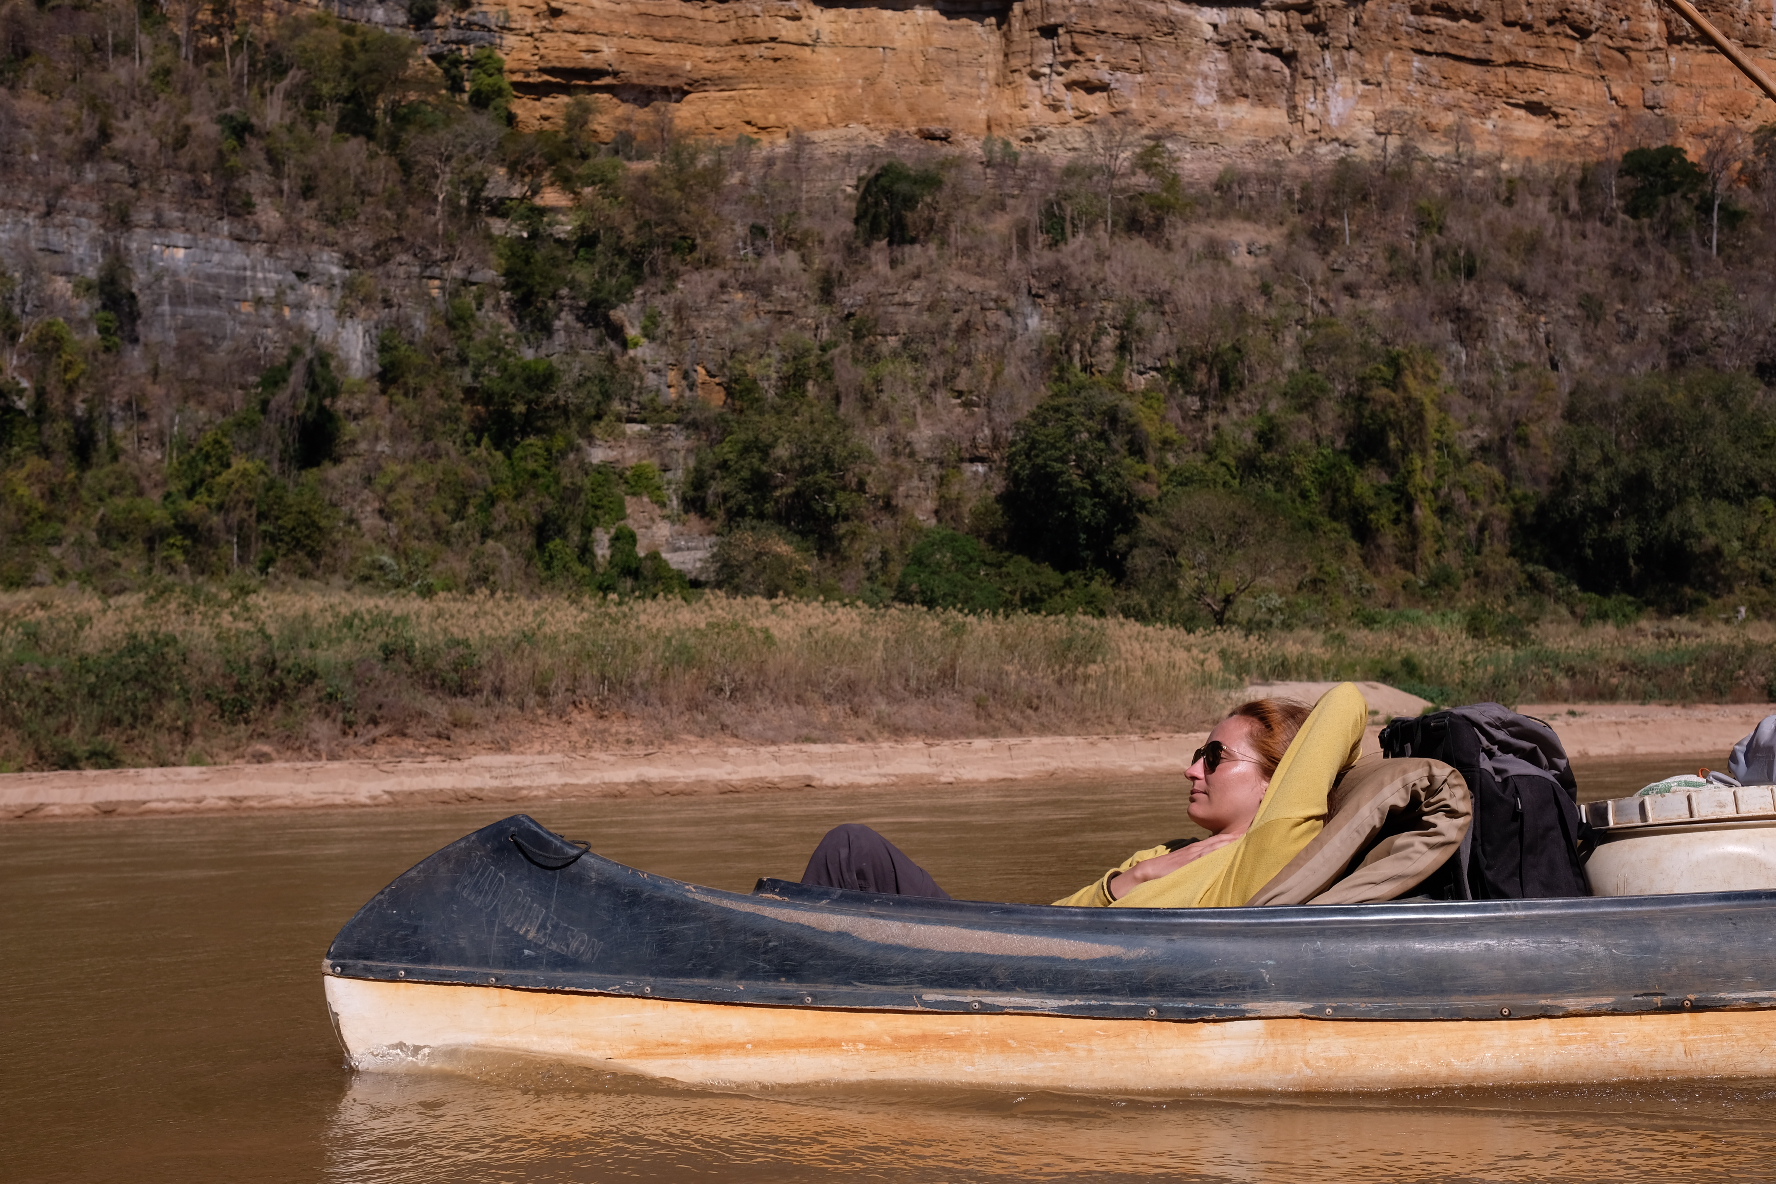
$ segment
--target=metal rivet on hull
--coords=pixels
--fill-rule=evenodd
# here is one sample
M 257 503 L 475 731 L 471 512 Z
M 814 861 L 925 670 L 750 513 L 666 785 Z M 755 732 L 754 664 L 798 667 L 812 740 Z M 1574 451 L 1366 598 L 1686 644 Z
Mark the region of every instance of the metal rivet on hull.
M 1504 1018 L 1509 1018 L 1511 1015 L 1511 1011 L 1509 1007 L 1501 1007 L 1499 1015 Z

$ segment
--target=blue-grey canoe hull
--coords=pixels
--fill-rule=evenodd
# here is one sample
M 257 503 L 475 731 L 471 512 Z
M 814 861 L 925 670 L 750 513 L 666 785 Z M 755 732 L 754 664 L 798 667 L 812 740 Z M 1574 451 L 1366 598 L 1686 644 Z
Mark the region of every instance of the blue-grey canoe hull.
M 996 1016 L 1091 1021 L 1123 1042 L 1139 1031 L 1169 1031 L 1170 1046 L 1232 1040 L 1243 1020 L 1311 1035 L 1263 1036 L 1330 1047 L 1351 1021 L 1369 1043 L 1459 1039 L 1481 1045 L 1564 1044 L 1542 1020 L 1567 1020 L 1566 1033 L 1592 1027 L 1628 1061 L 1651 1064 L 1633 1044 L 1683 1045 L 1686 1031 L 1716 1052 L 1689 1051 L 1651 1075 L 1776 1077 L 1760 1032 L 1776 1029 L 1776 970 L 1769 955 L 1776 932 L 1776 891 L 1630 898 L 1207 910 L 1095 910 L 889 897 L 768 882 L 748 896 L 652 876 L 584 852 L 520 814 L 466 836 L 405 873 L 364 907 L 337 935 L 324 965 L 335 1007 L 378 1017 L 342 1036 L 357 1063 L 376 1064 L 373 1048 L 431 1046 L 452 1021 L 432 1019 L 425 1040 L 401 1036 L 402 998 L 433 1000 L 411 1012 L 484 1013 L 491 998 L 540 1000 L 583 995 L 584 1024 L 627 1030 L 613 1018 L 684 1003 L 660 1029 L 777 1030 L 790 1010 L 804 1031 L 839 1033 L 868 1012 L 906 1048 L 912 1030 L 967 1031 Z M 1622 1067 L 1601 1056 L 1592 1069 L 1536 1070 L 1535 1080 L 1616 1080 Z M 569 1040 L 516 1051 L 602 1058 Z M 1402 1084 L 1471 1083 L 1474 1074 L 1426 1072 Z M 464 1018 L 457 1045 L 513 1047 L 468 1031 L 483 1021 Z M 724 1063 L 718 1038 L 702 1054 L 710 1067 Z M 1514 1072 L 1496 1049 L 1490 1055 L 1503 1082 Z M 1237 1025 L 1220 1035 L 1196 1030 L 1214 1022 Z M 1019 1085 L 1015 1074 L 994 1072 L 992 1081 Z M 693 1080 L 732 1080 L 715 1069 Z

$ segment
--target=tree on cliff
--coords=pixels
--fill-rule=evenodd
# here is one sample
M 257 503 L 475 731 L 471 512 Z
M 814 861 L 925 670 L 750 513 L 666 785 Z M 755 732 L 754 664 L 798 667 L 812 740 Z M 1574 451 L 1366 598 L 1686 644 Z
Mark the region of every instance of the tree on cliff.
M 1662 147 L 1632 149 L 1624 154 L 1617 176 L 1628 185 L 1623 210 L 1636 220 L 1654 220 L 1666 231 L 1691 222 L 1695 204 L 1706 184 L 1706 175 L 1679 146 L 1667 145 Z
M 826 556 L 839 552 L 847 527 L 862 516 L 866 508 L 865 480 L 874 457 L 832 407 L 817 396 L 797 390 L 769 399 L 757 398 L 719 419 L 720 440 L 699 457 L 685 489 L 686 505 L 707 513 L 726 528 L 765 523 L 788 531 Z
M 515 93 L 506 76 L 504 59 L 491 47 L 484 47 L 474 51 L 469 60 L 468 79 L 468 100 L 471 107 L 486 111 L 499 122 L 508 125 L 516 121 L 510 106 Z
M 1737 183 L 1740 167 L 1746 154 L 1746 138 L 1736 127 L 1721 126 L 1704 135 L 1701 168 L 1704 178 L 1704 199 L 1709 207 L 1710 229 L 1710 253 L 1713 258 L 1719 256 L 1719 238 L 1723 212 L 1727 215 L 1728 226 L 1735 225 L 1744 213 L 1727 201 L 1727 190 Z
M 1291 521 L 1286 506 L 1245 493 L 1220 489 L 1188 488 L 1173 491 L 1142 519 L 1129 565 L 1132 580 L 1146 596 L 1151 615 L 1187 621 L 1205 612 L 1217 627 L 1226 625 L 1239 603 L 1254 591 L 1276 585 L 1291 592 L 1293 582 L 1305 569 L 1306 541 Z
M 1701 598 L 1742 586 L 1767 586 L 1776 574 L 1776 401 L 1747 377 L 1697 373 L 1679 378 L 1647 377 L 1616 387 L 1583 386 L 1572 395 L 1560 437 L 1560 469 L 1526 532 L 1550 566 L 1570 573 L 1583 586 L 1602 593 L 1626 593 L 1676 610 L 1691 607 Z
M 1015 428 L 1006 461 L 1004 489 L 1000 496 L 1008 544 L 1020 553 L 1063 571 L 1095 570 L 1118 574 L 1142 504 L 1149 447 L 1147 434 L 1127 396 L 1105 379 L 1073 375 L 1058 381 L 1053 391 Z
M 930 201 L 943 187 L 943 175 L 935 169 L 916 170 L 896 159 L 887 162 L 860 180 L 854 222 L 859 237 L 865 242 L 887 241 L 892 247 L 912 244 L 928 231 L 926 214 Z

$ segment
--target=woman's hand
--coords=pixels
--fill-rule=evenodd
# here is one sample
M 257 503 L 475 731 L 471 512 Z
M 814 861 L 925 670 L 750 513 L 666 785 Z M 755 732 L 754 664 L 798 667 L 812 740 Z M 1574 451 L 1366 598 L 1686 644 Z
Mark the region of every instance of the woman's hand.
M 1110 880 L 1107 889 L 1113 899 L 1120 899 L 1138 885 L 1170 874 L 1211 852 L 1234 842 L 1245 834 L 1243 830 L 1236 833 L 1225 832 L 1213 835 L 1175 851 L 1140 862 Z

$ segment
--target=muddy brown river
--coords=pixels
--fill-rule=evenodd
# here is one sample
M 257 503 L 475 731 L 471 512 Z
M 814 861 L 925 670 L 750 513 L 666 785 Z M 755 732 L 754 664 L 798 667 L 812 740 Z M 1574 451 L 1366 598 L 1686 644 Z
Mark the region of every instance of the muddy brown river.
M 319 962 L 334 931 L 376 890 L 437 847 L 509 812 L 496 806 L 18 824 L 0 827 L 0 990 L 6 1046 L 0 1065 L 0 1178 L 10 1181 L 804 1181 L 1476 1181 L 1753 1180 L 1776 1176 L 1776 1084 L 1224 1099 L 859 1089 L 747 1093 L 706 1091 L 592 1071 L 508 1064 L 465 1073 L 354 1074 L 345 1068 L 325 1013 Z M 859 819 L 886 831 L 957 896 L 1044 902 L 1076 887 L 1135 847 L 1190 832 L 1175 782 L 1128 783 L 736 795 L 531 805 L 532 816 L 627 864 L 727 889 L 748 890 L 758 875 L 798 876 L 807 853 L 830 824 Z M 1586 798 L 1618 796 L 1697 761 L 1637 758 L 1580 765 Z

